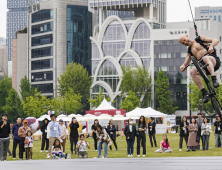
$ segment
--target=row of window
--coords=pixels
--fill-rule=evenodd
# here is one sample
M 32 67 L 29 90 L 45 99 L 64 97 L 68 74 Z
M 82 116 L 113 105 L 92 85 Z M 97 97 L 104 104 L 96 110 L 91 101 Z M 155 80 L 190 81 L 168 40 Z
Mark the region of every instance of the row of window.
M 31 41 L 32 46 L 44 45 L 53 43 L 53 35 L 51 34 L 42 36 L 37 37 L 33 37 L 32 39 L 32 43 Z
M 44 9 L 46 10 L 42 10 L 32 14 L 32 23 L 38 22 L 46 20 L 53 19 L 53 9 Z
M 53 83 L 49 83 L 51 84 L 40 84 L 32 85 L 32 87 L 37 88 L 38 88 L 38 92 L 39 91 L 42 93 L 53 93 Z
M 106 2 L 90 3 L 90 7 L 96 6 L 94 7 L 101 6 L 105 6 L 118 5 L 122 5 L 126 4 L 124 5 L 132 4 L 145 3 L 149 3 L 152 1 L 150 0 L 126 0 L 122 1 L 115 1 L 109 2 L 111 1 Z
M 47 81 L 53 80 L 53 71 L 50 71 L 46 72 L 42 72 L 32 73 L 31 76 L 31 82 Z
M 214 19 L 214 21 L 217 21 L 217 16 L 205 16 L 207 19 L 209 17 Z M 218 21 L 221 22 L 221 16 L 219 15 L 218 17 Z M 204 18 L 204 16 L 201 16 L 201 18 Z
M 32 35 L 37 34 L 48 32 L 53 31 L 53 22 L 48 22 L 50 23 L 46 23 L 32 26 Z
M 46 69 L 53 68 L 53 59 L 45 59 L 47 60 L 42 60 L 32 61 L 31 64 L 31 70 L 33 70 Z
M 52 46 L 50 47 L 40 48 L 36 49 L 32 49 L 31 52 L 31 58 L 45 57 L 49 56 L 53 56 L 53 47 Z

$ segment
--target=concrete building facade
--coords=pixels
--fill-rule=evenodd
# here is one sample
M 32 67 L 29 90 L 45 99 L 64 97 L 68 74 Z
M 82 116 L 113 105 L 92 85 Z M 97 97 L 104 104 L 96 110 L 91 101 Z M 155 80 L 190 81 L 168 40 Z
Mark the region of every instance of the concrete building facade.
M 4 73 L 6 75 L 8 75 L 8 50 L 7 46 L 3 46 L 1 47 L 0 48 L 0 80 L 4 77 Z
M 209 18 L 214 20 L 215 21 L 221 22 L 222 18 L 222 7 L 217 7 L 203 6 L 199 6 L 201 7 L 196 7 L 195 10 L 195 18 Z

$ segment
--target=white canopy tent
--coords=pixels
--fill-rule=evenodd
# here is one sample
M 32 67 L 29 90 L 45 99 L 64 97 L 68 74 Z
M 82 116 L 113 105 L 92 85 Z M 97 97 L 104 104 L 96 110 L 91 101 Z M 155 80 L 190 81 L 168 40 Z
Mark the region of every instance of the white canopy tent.
M 117 108 L 114 108 L 110 103 L 109 104 L 105 98 L 104 98 L 100 105 L 94 110 L 113 110 Z
M 41 121 L 43 121 L 46 117 L 49 121 L 50 119 L 50 115 L 43 115 L 36 120 Z

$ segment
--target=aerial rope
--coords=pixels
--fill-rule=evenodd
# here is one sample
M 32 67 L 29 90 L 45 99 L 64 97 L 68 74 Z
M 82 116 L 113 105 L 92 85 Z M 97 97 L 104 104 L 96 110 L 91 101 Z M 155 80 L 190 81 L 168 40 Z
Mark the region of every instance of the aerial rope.
M 195 23 L 192 11 L 190 3 L 190 0 L 188 0 L 189 5 L 192 17 L 194 25 L 196 37 L 198 37 L 199 36 L 197 31 L 197 27 Z

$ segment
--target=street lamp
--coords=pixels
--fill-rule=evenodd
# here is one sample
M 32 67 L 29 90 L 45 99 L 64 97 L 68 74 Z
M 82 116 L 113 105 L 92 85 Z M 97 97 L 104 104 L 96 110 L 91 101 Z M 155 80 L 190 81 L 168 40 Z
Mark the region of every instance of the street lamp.
M 161 85 L 161 83 L 157 84 L 154 84 L 154 108 L 156 111 L 156 96 L 155 87 Z

